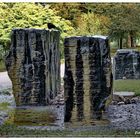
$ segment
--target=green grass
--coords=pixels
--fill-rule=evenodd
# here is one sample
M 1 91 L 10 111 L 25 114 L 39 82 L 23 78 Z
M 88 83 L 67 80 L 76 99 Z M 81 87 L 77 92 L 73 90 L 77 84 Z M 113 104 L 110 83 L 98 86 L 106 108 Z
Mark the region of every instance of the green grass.
M 110 53 L 110 54 L 112 58 L 115 54 L 117 50 L 117 48 L 111 48 Z
M 139 50 L 137 51 L 140 51 L 140 46 L 135 48 Z
M 111 57 L 113 57 L 118 49 L 119 48 L 114 47 L 116 48 L 111 47 L 110 52 Z M 132 48 L 133 49 L 135 49 L 139 51 L 140 51 L 140 46 L 135 47 L 137 48 Z M 131 49 L 131 48 L 123 48 L 124 49 Z
M 140 80 L 115 80 L 114 83 L 114 90 L 117 91 L 124 91 L 135 92 L 136 97 L 137 96 L 140 96 Z
M 135 135 L 135 131 L 133 130 L 128 131 L 124 130 L 124 131 L 120 130 L 108 129 L 110 130 L 105 129 L 95 130 L 87 130 L 83 131 L 71 130 L 57 130 L 53 131 L 49 130 L 31 130 L 23 128 L 20 128 L 14 125 L 10 125 L 6 124 L 0 127 L 0 137 L 139 137 L 139 135 Z
M 56 116 L 52 113 L 48 111 L 44 110 L 43 111 L 38 109 L 39 110 L 31 109 L 27 109 L 23 108 L 25 109 L 16 109 L 15 112 L 14 119 L 14 123 L 18 125 L 24 125 L 37 126 L 35 125 L 40 126 L 47 125 L 48 123 L 48 125 L 55 122 L 56 118 Z
M 10 103 L 4 102 L 2 103 L 0 103 L 0 110 L 7 110 L 8 108 L 9 105 L 10 107 Z
M 3 61 L 0 61 L 0 72 L 2 72 L 6 71 L 5 64 Z
M 61 59 L 61 64 L 64 64 L 65 60 L 63 59 Z

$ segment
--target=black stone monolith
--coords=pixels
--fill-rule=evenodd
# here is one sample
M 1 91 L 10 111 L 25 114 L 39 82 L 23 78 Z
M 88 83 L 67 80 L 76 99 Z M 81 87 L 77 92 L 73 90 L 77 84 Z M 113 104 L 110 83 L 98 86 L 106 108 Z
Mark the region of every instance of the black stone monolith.
M 11 35 L 11 44 L 10 51 L 6 59 L 6 67 L 13 86 L 13 92 L 17 106 L 26 105 L 45 105 L 49 104 L 52 99 L 60 92 L 60 61 L 59 40 L 60 33 L 56 30 L 34 29 L 13 29 Z
M 105 111 L 105 108 L 111 96 L 110 96 L 112 92 L 112 72 L 111 63 L 110 50 L 108 42 L 108 38 L 103 36 L 94 36 L 92 37 L 73 37 L 65 38 L 64 47 L 65 45 L 65 72 L 64 81 L 65 105 L 65 122 L 76 119 L 78 121 L 86 120 L 91 119 L 101 119 L 102 117 L 102 112 Z
M 140 52 L 136 50 L 130 49 L 120 49 L 120 51 L 119 49 L 114 57 L 114 72 L 115 80 L 120 79 L 140 79 Z

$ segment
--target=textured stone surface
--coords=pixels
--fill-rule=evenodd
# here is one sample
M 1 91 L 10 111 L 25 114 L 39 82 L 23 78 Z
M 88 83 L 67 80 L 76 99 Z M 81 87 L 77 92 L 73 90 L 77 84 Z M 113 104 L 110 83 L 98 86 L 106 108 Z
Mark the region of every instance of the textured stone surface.
M 11 45 L 9 54 L 6 59 L 6 67 L 13 86 L 13 92 L 17 106 L 20 105 L 44 105 L 49 104 L 50 101 L 59 93 L 60 87 L 60 64 L 59 43 L 59 37 L 60 33 L 57 31 L 53 30 L 29 29 L 14 29 L 13 31 L 12 29 L 11 40 Z
M 105 37 L 99 37 L 95 36 L 93 37 L 74 37 L 66 38 L 64 44 L 65 48 L 65 70 L 64 83 L 65 105 L 65 120 L 66 122 L 75 119 L 79 121 L 93 119 L 101 119 L 102 117 L 102 111 L 106 110 L 105 109 L 105 106 L 108 104 L 111 99 L 112 85 L 112 75 L 111 66 L 110 49 L 108 43 L 108 39 Z
M 109 115 L 110 125 L 112 128 L 113 130 L 113 128 L 123 130 L 140 130 L 140 111 L 139 106 L 140 108 L 140 103 L 135 103 L 137 104 L 128 104 L 124 105 L 126 104 L 114 105 L 110 105 L 108 109 L 109 114 L 107 115 Z
M 129 49 L 120 49 L 122 50 L 118 50 L 114 58 L 114 71 L 115 79 L 140 79 L 140 52 L 139 52 L 135 50 Z

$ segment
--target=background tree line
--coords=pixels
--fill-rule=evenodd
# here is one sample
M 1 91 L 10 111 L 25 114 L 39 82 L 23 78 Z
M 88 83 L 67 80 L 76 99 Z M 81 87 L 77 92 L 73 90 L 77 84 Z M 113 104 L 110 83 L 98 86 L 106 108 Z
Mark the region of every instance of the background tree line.
M 60 4 L 51 4 L 51 7 L 57 11 L 60 16 L 71 21 L 76 30 L 75 32 L 78 34 L 83 35 L 87 35 L 100 34 L 109 36 L 112 41 L 116 41 L 117 43 L 118 48 L 122 49 L 123 47 L 130 48 L 136 47 L 136 40 L 138 40 L 140 36 L 139 37 L 140 31 L 140 23 L 139 25 L 140 19 L 140 4 L 130 3 L 125 4 L 117 3 L 108 3 L 104 4 L 100 3 L 85 3 L 71 4 L 64 3 Z
M 63 59 L 63 41 L 65 37 L 75 35 L 102 35 L 109 36 L 111 43 L 110 43 L 112 48 L 135 48 L 140 37 L 140 4 L 130 3 L 125 4 L 119 3 L 79 3 L 0 3 L 0 54 L 1 60 L 9 48 L 10 44 L 10 33 L 13 28 L 43 28 L 47 29 L 47 23 L 52 23 L 61 30 L 61 39 L 60 44 L 61 52 L 61 56 Z

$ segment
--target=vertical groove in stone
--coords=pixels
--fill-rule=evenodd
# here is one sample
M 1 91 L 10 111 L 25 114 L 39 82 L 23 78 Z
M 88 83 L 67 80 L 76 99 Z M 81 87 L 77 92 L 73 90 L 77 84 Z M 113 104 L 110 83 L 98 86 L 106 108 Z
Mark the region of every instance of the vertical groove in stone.
M 60 60 L 60 55 L 59 44 L 58 45 L 59 39 L 59 34 L 56 32 L 54 32 L 54 51 L 53 49 L 54 53 L 54 92 L 55 90 L 54 95 L 55 96 L 60 93 L 60 87 L 61 83 L 60 78 L 60 61 L 58 63 L 57 60 Z
M 91 100 L 90 98 L 91 102 L 91 111 L 92 115 L 91 115 L 94 119 L 94 116 L 97 120 L 98 116 L 98 113 L 100 113 L 100 111 L 99 107 L 101 95 L 99 94 L 102 94 L 101 91 L 102 78 L 101 71 L 102 71 L 101 68 L 101 56 L 100 52 L 99 43 L 97 39 L 92 40 L 94 41 L 94 45 L 92 45 L 92 42 L 90 42 L 89 57 L 90 75 L 89 73 L 90 83 L 90 92 Z
M 66 61 L 65 62 L 65 71 L 64 82 L 64 86 L 65 92 L 64 90 L 65 98 L 65 117 L 64 121 L 66 122 L 70 121 L 72 115 L 72 111 L 74 102 L 73 93 L 74 87 L 74 83 L 71 69 L 70 60 L 69 44 L 69 40 L 65 39 L 64 46 L 65 44 L 64 52 Z
M 36 35 L 35 30 L 31 30 L 30 32 L 29 30 L 29 37 L 30 35 L 29 40 L 29 44 L 31 52 L 31 56 L 32 66 L 32 71 L 31 69 L 32 73 L 32 86 L 31 93 L 31 97 L 30 101 L 32 105 L 36 104 L 38 101 L 38 96 L 36 92 L 35 93 L 36 83 L 34 80 L 35 78 L 35 67 L 34 60 L 36 56 L 36 50 L 35 52 L 36 46 Z
M 77 112 L 77 116 L 78 120 L 82 120 L 84 116 L 83 111 L 83 103 L 84 105 L 83 100 L 84 102 L 83 97 L 84 92 L 83 87 L 83 63 L 81 51 L 81 47 L 83 42 L 81 42 L 83 41 L 79 39 L 77 42 L 77 46 L 76 59 L 76 75 L 75 75 L 77 80 L 75 84 L 75 92 L 76 96 Z M 80 80 L 80 81 L 78 80 L 79 78 Z
M 23 77 L 22 78 L 21 83 L 23 87 L 23 90 L 20 96 L 22 98 L 20 99 L 23 104 L 27 104 L 25 103 L 29 104 L 30 102 L 31 95 L 32 83 L 31 84 L 32 76 L 32 69 L 31 58 L 31 54 L 29 46 L 28 37 L 29 37 L 27 32 L 25 30 L 25 34 L 24 41 L 25 42 L 24 46 L 25 44 L 24 48 L 25 46 L 24 51 L 24 58 L 23 65 L 22 70 L 23 68 L 23 73 L 21 73 L 25 76 Z
M 16 61 L 16 49 L 17 45 L 16 36 L 16 31 L 14 31 L 13 34 L 13 47 L 14 45 L 13 50 L 13 56 Z
M 50 65 L 49 61 L 49 57 L 50 45 L 50 33 L 48 30 L 46 33 L 46 42 L 44 48 L 45 46 L 46 58 L 46 63 L 45 61 L 46 69 L 45 73 L 46 77 L 46 82 L 45 80 L 46 85 L 49 85 L 47 86 L 46 87 L 46 96 L 45 94 L 46 98 L 45 96 L 47 104 L 49 104 L 50 99 L 51 101 L 50 96 L 50 79 L 49 81 L 50 77 L 49 66 Z
M 137 78 L 140 79 L 140 52 L 137 52 L 137 65 L 136 70 L 137 74 Z
M 53 43 L 52 45 L 51 41 L 53 41 L 53 37 L 50 32 L 50 43 L 49 54 L 49 62 L 50 66 L 49 64 L 49 69 L 48 69 L 50 73 L 49 74 L 49 79 L 50 87 L 49 85 L 50 89 L 50 92 L 49 90 L 50 94 L 50 99 L 54 98 L 53 97 L 52 88 L 52 81 L 51 77 L 52 73 L 52 69 L 51 64 L 52 66 L 52 51 Z
M 60 94 L 61 79 L 60 81 L 61 78 L 60 73 L 60 65 L 61 65 L 60 61 L 58 61 L 58 63 L 56 63 L 56 69 L 57 69 L 56 74 L 56 81 L 57 83 L 56 88 L 56 92 L 57 90 Z M 57 62 L 57 60 L 60 60 L 61 55 L 60 57 L 60 55 L 59 44 L 58 44 L 60 37 L 58 33 L 56 39 L 56 62 Z
M 41 37 L 42 47 L 42 56 L 43 56 L 42 60 L 43 58 L 42 63 L 42 78 L 43 76 L 42 81 L 43 79 L 42 87 L 43 93 L 42 91 L 43 94 L 42 99 L 40 98 L 42 101 L 43 99 L 44 104 L 43 102 L 44 105 L 47 104 L 46 97 L 46 91 L 47 93 L 46 87 L 47 83 L 46 82 L 46 75 L 47 67 L 46 63 L 47 59 L 46 54 L 46 47 L 45 49 L 46 40 L 47 36 L 46 38 L 47 31 L 45 30 L 44 29 L 41 33 Z
M 44 105 L 45 103 L 45 74 L 44 76 L 45 70 L 45 66 L 44 64 L 45 58 L 43 54 L 44 51 L 42 45 L 42 40 L 41 35 L 42 31 L 38 31 L 36 34 L 36 50 L 34 50 L 38 53 L 36 59 L 37 57 L 36 61 L 37 59 L 35 70 L 37 70 L 36 73 L 36 77 L 38 77 L 37 82 L 39 82 L 38 98 L 38 103 Z
M 12 32 L 12 41 L 10 50 L 9 54 L 6 59 L 6 64 L 7 70 L 12 82 L 13 86 L 13 93 L 15 97 L 16 103 L 18 105 L 44 105 L 49 104 L 54 97 L 60 92 L 60 83 L 57 82 L 58 81 L 60 82 L 60 70 L 59 43 L 59 35 L 60 35 L 58 31 L 51 30 L 29 29 L 14 29 Z M 57 81 L 56 82 L 56 77 L 57 77 Z

